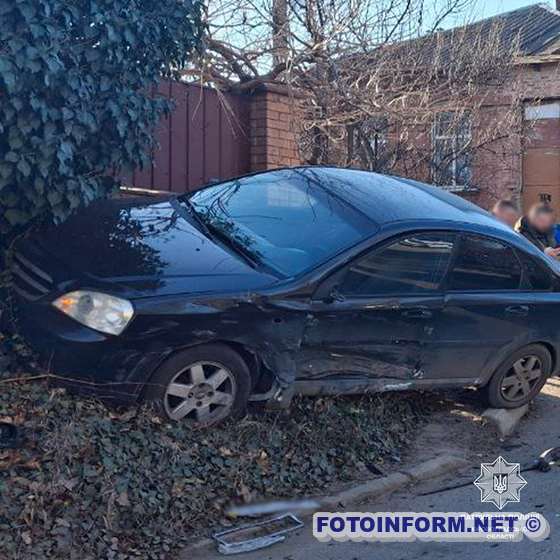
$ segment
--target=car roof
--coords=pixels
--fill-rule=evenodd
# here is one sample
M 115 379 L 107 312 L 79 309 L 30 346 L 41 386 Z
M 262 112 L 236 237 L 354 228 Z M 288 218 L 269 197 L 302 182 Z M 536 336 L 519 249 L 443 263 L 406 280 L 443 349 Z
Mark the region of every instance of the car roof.
M 310 177 L 314 177 L 323 187 L 333 192 L 381 226 L 394 222 L 405 221 L 428 220 L 476 224 L 493 228 L 505 233 L 511 232 L 510 228 L 498 221 L 487 212 L 474 204 L 448 192 L 443 189 L 412 180 L 393 176 L 389 176 L 367 171 L 332 167 L 314 166 L 310 167 L 295 168 Z
M 376 222 L 381 229 L 403 231 L 410 228 L 421 227 L 449 228 L 474 233 L 491 235 L 511 243 L 518 249 L 530 254 L 560 277 L 560 262 L 546 256 L 523 236 L 495 218 L 488 212 L 468 201 L 441 188 L 413 180 L 355 169 L 321 166 L 302 166 L 293 168 L 285 168 L 278 171 L 292 170 L 312 178 Z
M 307 166 L 288 167 L 259 171 L 236 179 L 262 175 L 271 176 L 277 175 L 285 179 L 296 176 L 303 177 L 335 195 L 376 224 L 376 234 L 384 236 L 396 234 L 414 229 L 449 229 L 496 237 L 535 257 L 560 277 L 560 263 L 548 257 L 524 237 L 492 216 L 489 212 L 470 202 L 441 188 L 410 179 L 386 175 L 357 169 L 315 165 Z M 369 238 L 363 242 L 371 242 Z
M 560 274 L 560 263 L 547 257 L 523 236 L 495 218 L 488 212 L 468 201 L 441 188 L 410 179 L 384 175 L 363 170 L 321 166 L 308 166 L 294 169 L 310 174 L 326 188 L 332 191 L 378 224 L 381 229 L 392 229 L 391 224 L 400 225 L 404 229 L 419 227 L 442 227 L 495 236 L 536 257 Z

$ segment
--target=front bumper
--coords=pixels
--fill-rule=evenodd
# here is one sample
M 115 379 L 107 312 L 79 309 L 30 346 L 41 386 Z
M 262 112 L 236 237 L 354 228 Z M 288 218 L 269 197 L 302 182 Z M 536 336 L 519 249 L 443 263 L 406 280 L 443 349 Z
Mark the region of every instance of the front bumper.
M 49 303 L 29 303 L 17 297 L 16 310 L 17 328 L 33 349 L 38 353 L 41 364 L 53 377 L 53 382 L 84 394 L 94 395 L 103 399 L 125 404 L 137 402 L 142 395 L 145 386 L 153 372 L 166 356 L 165 349 L 155 347 L 145 340 L 128 340 L 123 336 L 118 337 L 102 334 L 80 324 L 60 312 Z

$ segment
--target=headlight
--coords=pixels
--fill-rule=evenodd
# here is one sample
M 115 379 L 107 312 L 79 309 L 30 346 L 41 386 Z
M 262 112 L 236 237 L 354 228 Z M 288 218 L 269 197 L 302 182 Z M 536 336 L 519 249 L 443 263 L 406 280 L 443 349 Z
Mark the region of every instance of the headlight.
M 133 317 L 134 311 L 132 304 L 127 300 L 94 291 L 75 291 L 64 295 L 53 302 L 54 306 L 67 315 L 86 326 L 101 332 L 116 335 L 121 334 Z

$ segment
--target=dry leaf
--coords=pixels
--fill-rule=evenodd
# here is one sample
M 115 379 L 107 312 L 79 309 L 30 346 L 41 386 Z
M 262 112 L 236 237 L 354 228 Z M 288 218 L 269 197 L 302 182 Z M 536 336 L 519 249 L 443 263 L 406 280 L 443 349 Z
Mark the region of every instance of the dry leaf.
M 127 507 L 130 506 L 129 495 L 128 497 L 128 493 L 125 489 L 125 491 L 121 492 L 117 498 L 116 500 L 117 504 L 123 507 Z

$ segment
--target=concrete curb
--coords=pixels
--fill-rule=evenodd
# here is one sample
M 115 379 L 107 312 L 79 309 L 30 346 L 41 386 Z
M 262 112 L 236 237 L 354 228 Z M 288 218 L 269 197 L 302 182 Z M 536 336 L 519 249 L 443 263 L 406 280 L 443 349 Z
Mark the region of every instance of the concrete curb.
M 426 461 L 415 466 L 383 477 L 359 484 L 335 494 L 318 499 L 320 507 L 317 511 L 344 509 L 350 505 L 369 499 L 375 499 L 401 488 L 411 483 L 416 483 L 426 480 L 433 479 L 457 470 L 470 464 L 466 459 L 455 455 L 443 454 L 433 459 Z M 179 558 L 190 559 L 194 552 L 200 552 L 209 548 L 214 548 L 214 541 L 209 538 L 203 538 L 188 546 L 180 553 Z
M 333 510 L 343 508 L 348 505 L 367 499 L 372 499 L 396 490 L 410 483 L 413 479 L 406 474 L 399 472 L 354 486 L 337 494 L 321 498 L 319 502 L 322 509 L 331 509 Z
M 496 409 L 490 408 L 483 412 L 481 416 L 491 425 L 496 429 L 500 438 L 504 439 L 512 435 L 517 428 L 522 418 L 525 416 L 529 409 L 529 405 L 525 405 L 514 409 Z
M 459 469 L 469 465 L 469 461 L 464 458 L 454 455 L 445 454 L 419 464 L 412 468 L 402 471 L 409 476 L 413 482 L 418 482 L 433 479 L 448 473 Z
M 346 506 L 368 499 L 374 499 L 401 488 L 412 482 L 419 482 L 437 477 L 467 465 L 469 462 L 459 456 L 444 454 L 410 468 L 354 486 L 335 495 L 325 497 L 319 500 L 322 507 L 331 507 Z

